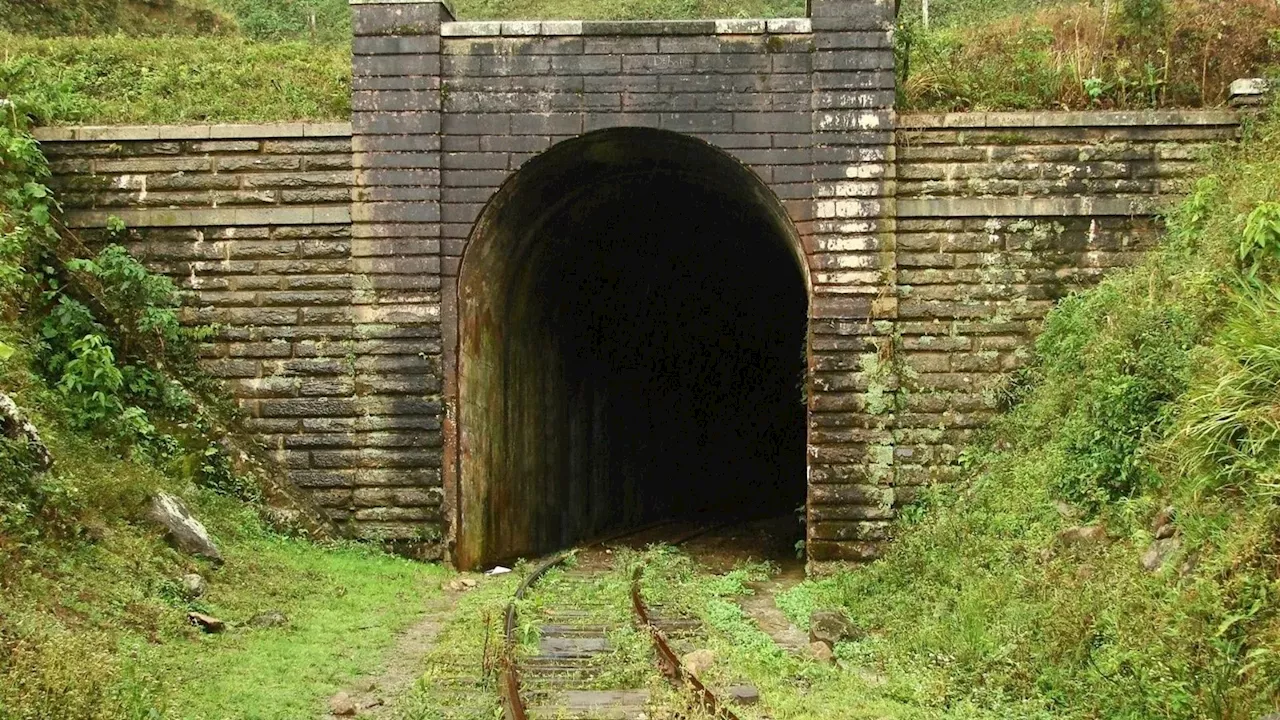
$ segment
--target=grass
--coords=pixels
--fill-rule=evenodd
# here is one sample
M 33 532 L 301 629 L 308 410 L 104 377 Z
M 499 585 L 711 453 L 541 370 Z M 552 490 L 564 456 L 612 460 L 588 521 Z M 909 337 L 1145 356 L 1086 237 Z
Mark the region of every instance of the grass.
M 444 569 L 387 556 L 361 547 L 322 552 L 304 542 L 261 539 L 228 548 L 241 556 L 219 571 L 204 606 L 217 617 L 244 621 L 267 609 L 280 608 L 291 620 L 287 629 L 242 628 L 232 633 L 199 637 L 161 651 L 167 687 L 165 697 L 172 715 L 193 720 L 215 720 L 228 717 L 228 708 L 238 708 L 241 717 L 286 719 L 317 715 L 318 707 L 352 678 L 375 667 L 400 632 L 416 619 L 427 601 L 438 593 Z
M 227 37 L 212 43 L 208 38 L 147 38 L 113 37 L 40 39 L 0 34 L 0 93 L 31 112 L 40 123 L 143 124 L 347 119 L 350 107 L 350 58 L 347 46 L 314 45 L 303 42 L 261 43 Z
M 1280 119 L 1272 110 L 1239 149 L 1220 154 L 1193 196 L 1170 215 L 1167 239 L 1141 266 L 1113 276 L 1096 289 L 1069 298 L 1047 318 L 1031 369 L 1011 382 L 1004 395 L 1010 409 L 992 426 L 984 442 L 965 450 L 966 478 L 954 486 L 937 488 L 904 521 L 888 557 L 868 567 L 804 584 L 783 598 L 784 609 L 800 624 L 814 607 L 844 607 L 870 635 L 837 650 L 853 666 L 925 689 L 917 701 L 944 718 L 997 710 L 1013 717 L 1095 718 L 1256 718 L 1280 708 L 1279 517 L 1275 479 L 1280 476 L 1280 369 L 1275 348 L 1280 337 L 1280 267 L 1273 250 L 1240 258 L 1241 248 L 1258 246 L 1246 233 L 1246 218 L 1280 197 Z M 1153 544 L 1154 518 L 1165 506 L 1175 508 L 1176 544 L 1164 564 L 1149 572 L 1140 561 Z M 1108 541 L 1075 547 L 1061 539 L 1065 528 L 1089 524 L 1105 527 Z M 1280 245 L 1280 234 L 1272 228 L 1261 245 Z M 1249 277 L 1254 260 L 1266 268 Z
M 325 547 L 275 533 L 264 525 L 253 506 L 199 488 L 175 469 L 117 456 L 94 437 L 67 428 L 58 396 L 24 368 L 26 354 L 21 333 L 6 325 L 0 335 L 19 353 L 0 365 L 0 388 L 30 413 L 55 457 L 55 471 L 40 479 L 40 503 L 3 493 L 0 514 L 0 719 L 57 718 L 293 718 L 317 715 L 325 699 L 353 677 L 376 669 L 398 633 L 420 616 L 448 573 L 441 568 L 392 557 L 368 546 L 344 545 Z M 208 527 L 227 560 L 219 569 L 172 550 L 143 518 L 147 498 L 158 488 L 182 495 Z M 209 613 L 229 623 L 229 631 L 206 636 L 185 623 L 189 609 Z M 197 571 L 209 580 L 206 596 L 190 600 L 179 590 L 178 577 Z M 248 620 L 270 609 L 283 612 L 290 620 L 285 628 L 254 628 Z
M 344 0 L 11 0 L 0 0 L 0 91 L 43 124 L 229 122 L 343 120 L 349 117 L 351 12 Z M 1280 56 L 1280 7 L 1270 0 L 1114 0 L 1106 13 L 1098 0 L 934 0 L 930 30 L 920 27 L 917 3 L 905 2 L 899 32 L 900 109 L 929 111 L 1178 107 L 1214 106 L 1223 103 L 1231 80 L 1271 72 Z M 460 19 L 627 19 L 796 16 L 804 13 L 803 2 L 789 0 L 457 0 L 456 11 Z M 1147 4 L 1167 7 L 1161 24 L 1126 22 L 1125 8 Z

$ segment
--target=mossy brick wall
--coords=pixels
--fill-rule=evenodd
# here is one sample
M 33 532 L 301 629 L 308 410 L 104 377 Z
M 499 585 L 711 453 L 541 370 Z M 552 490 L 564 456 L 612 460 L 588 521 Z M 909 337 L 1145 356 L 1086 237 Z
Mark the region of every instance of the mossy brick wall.
M 439 329 L 421 321 L 434 315 L 413 291 L 387 298 L 386 288 L 413 285 L 433 272 L 422 260 L 396 254 L 397 247 L 362 236 L 352 219 L 353 156 L 350 123 L 235 126 L 47 128 L 37 131 L 55 174 L 54 183 L 67 210 L 67 222 L 91 243 L 106 242 L 106 220 L 113 215 L 127 222 L 127 246 L 152 268 L 170 275 L 194 295 L 185 312 L 187 321 L 218 324 L 218 338 L 204 349 L 205 367 L 226 382 L 247 416 L 247 422 L 290 474 L 333 518 L 363 537 L 413 540 L 438 538 L 440 492 L 440 372 L 422 353 L 439 353 Z
M 811 18 L 657 23 L 458 23 L 438 3 L 388 2 L 357 4 L 352 124 L 53 129 L 40 131 L 72 224 L 95 242 L 111 214 L 126 220 L 133 251 L 196 292 L 187 316 L 223 328 L 206 352 L 208 367 L 229 382 L 254 427 L 301 487 L 358 536 L 425 542 L 431 553 L 443 551 L 457 526 L 456 374 L 458 271 L 473 221 L 497 188 L 528 159 L 566 138 L 619 124 L 666 129 L 701 138 L 744 162 L 780 197 L 802 240 L 810 283 L 809 372 L 809 550 L 817 562 L 874 557 L 888 537 L 888 521 L 921 483 L 950 476 L 959 444 L 990 416 L 989 390 L 1022 361 L 1038 322 L 1056 298 L 1133 259 L 1155 236 L 1155 208 L 1184 191 L 1199 151 L 1238 132 L 1230 112 L 894 115 L 890 11 L 886 3 L 815 0 Z
M 902 393 L 896 398 L 894 475 L 900 501 L 910 500 L 917 486 L 951 476 L 964 441 L 992 416 L 994 395 L 1010 371 L 1026 362 L 1029 344 L 1044 314 L 1065 294 L 1092 285 L 1108 270 L 1131 263 L 1158 238 L 1157 212 L 1187 193 L 1197 171 L 1197 161 L 1212 145 L 1236 137 L 1240 124 L 1235 113 L 1222 111 L 1175 112 L 1009 113 L 903 116 L 897 137 L 898 214 L 895 293 L 898 298 L 896 365 Z

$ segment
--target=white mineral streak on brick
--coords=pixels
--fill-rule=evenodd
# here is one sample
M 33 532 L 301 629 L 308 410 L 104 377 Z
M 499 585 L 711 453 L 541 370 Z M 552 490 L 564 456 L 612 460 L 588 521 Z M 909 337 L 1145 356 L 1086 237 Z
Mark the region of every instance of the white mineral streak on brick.
M 882 165 L 869 163 L 867 164 L 861 164 L 848 167 L 845 172 L 846 177 L 853 179 L 866 179 L 881 178 L 885 176 L 886 168 Z
M 757 19 L 717 19 L 715 22 L 715 30 L 716 34 L 761 34 L 765 32 L 766 28 L 766 21 Z
M 876 239 L 872 237 L 860 236 L 853 237 L 843 237 L 829 238 L 821 240 L 822 249 L 829 251 L 842 252 L 854 252 L 875 250 L 877 245 Z
M 878 217 L 881 213 L 881 203 L 877 201 L 835 200 L 827 200 L 816 203 L 816 217 L 823 218 L 870 217 Z
M 876 197 L 881 195 L 882 185 L 877 182 L 839 182 L 818 186 L 817 193 L 819 197 Z
M 832 256 L 830 270 L 841 269 L 865 269 L 878 267 L 880 261 L 875 256 L 838 254 Z
M 818 272 L 814 274 L 814 283 L 822 285 L 844 285 L 849 286 L 850 294 L 873 294 L 880 290 L 874 286 L 882 280 L 879 272 L 853 271 L 845 271 L 841 272 Z
M 855 221 L 851 222 L 840 223 L 837 227 L 838 232 L 849 234 L 868 234 L 875 233 L 878 228 L 876 223 L 867 221 Z

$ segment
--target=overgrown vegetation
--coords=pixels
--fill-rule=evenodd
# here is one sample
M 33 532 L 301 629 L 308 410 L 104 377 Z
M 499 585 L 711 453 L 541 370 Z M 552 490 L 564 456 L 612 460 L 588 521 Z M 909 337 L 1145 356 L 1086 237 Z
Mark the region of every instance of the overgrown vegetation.
M 1280 6 L 1272 0 L 1095 0 L 1070 4 L 1044 3 L 1045 8 L 979 23 L 952 24 L 924 32 L 917 19 L 908 17 L 899 33 L 899 87 L 901 108 L 928 110 L 974 110 L 1198 107 L 1224 104 L 1232 80 L 1272 72 L 1280 56 Z
M 1167 239 L 1143 264 L 1067 300 L 1049 316 L 1032 364 L 1006 388 L 1010 409 L 964 457 L 968 478 L 954 486 L 937 488 L 908 518 L 887 558 L 866 568 L 802 586 L 785 598 L 794 619 L 803 623 L 810 607 L 842 605 L 871 635 L 837 649 L 846 663 L 892 678 L 915 678 L 921 704 L 964 718 L 968 708 L 1001 709 L 1018 717 L 1093 718 L 1258 718 L 1280 707 L 1280 392 L 1280 213 L 1280 119 L 1273 110 L 1238 150 L 1220 155 L 1191 198 L 1170 215 Z M 1069 529 L 1082 526 L 1104 528 L 1105 538 Z
M 345 0 L 0 0 L 0 96 L 9 97 L 40 123 L 155 123 L 314 120 L 339 120 L 349 117 L 351 12 Z M 1221 105 L 1232 80 L 1270 73 L 1280 57 L 1280 7 L 1272 0 L 932 0 L 929 29 L 922 26 L 919 0 L 903 1 L 898 33 L 901 110 L 981 110 L 1188 107 Z M 804 3 L 793 0 L 460 0 L 454 8 L 461 19 L 771 17 L 804 15 Z
M 35 425 L 54 462 L 46 472 L 36 441 L 17 432 L 0 434 L 0 719 L 295 717 L 312 715 L 345 678 L 376 663 L 395 632 L 413 620 L 444 572 L 355 546 L 320 547 L 270 529 L 259 515 L 257 479 L 235 471 L 225 444 L 231 404 L 196 365 L 196 347 L 211 329 L 181 326 L 178 319 L 179 292 L 169 279 L 148 272 L 118 244 L 91 253 L 59 225 L 57 204 L 44 183 L 49 171 L 38 146 L 11 113 L 0 125 L 0 389 Z M 157 490 L 184 497 L 220 544 L 227 563 L 221 569 L 171 550 L 144 514 Z M 192 609 L 221 616 L 233 628 L 224 635 L 205 637 L 185 622 Z M 248 624 L 255 613 L 280 610 L 292 621 L 288 628 L 256 629 Z M 209 579 L 204 594 L 187 591 L 177 578 L 194 571 Z M 245 683 L 245 677 L 276 679 Z

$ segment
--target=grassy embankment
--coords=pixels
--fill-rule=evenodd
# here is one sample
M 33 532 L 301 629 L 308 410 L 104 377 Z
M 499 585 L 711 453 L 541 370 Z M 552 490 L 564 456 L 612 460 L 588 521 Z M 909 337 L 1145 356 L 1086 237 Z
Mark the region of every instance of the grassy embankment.
M 0 389 L 36 426 L 54 461 L 47 472 L 37 445 L 5 421 L 0 440 L 0 720 L 175 718 L 297 718 L 317 714 L 327 696 L 355 675 L 377 669 L 397 632 L 422 616 L 427 603 L 439 594 L 444 571 L 348 544 L 319 545 L 269 528 L 258 485 L 225 448 L 229 401 L 195 363 L 195 349 L 207 331 L 179 326 L 175 309 L 180 299 L 170 280 L 151 274 L 115 245 L 91 256 L 56 225 L 57 208 L 44 184 L 48 168 L 31 138 L 6 121 L 0 125 Z M 226 562 L 219 568 L 170 548 L 145 516 L 149 499 L 161 490 L 183 497 L 208 527 Z M 204 635 L 186 623 L 189 610 L 211 614 L 229 624 L 223 634 Z M 288 618 L 286 627 L 256 627 L 254 616 L 278 610 Z M 207 578 L 207 593 L 188 593 L 179 579 L 195 572 Z
M 136 0 L 0 0 L 0 91 L 41 123 L 244 122 L 345 119 L 349 114 L 351 16 L 346 0 L 167 0 L 159 3 Z M 1211 106 L 1223 103 L 1231 80 L 1261 73 L 1276 63 L 1280 9 L 1273 0 L 999 0 L 934 2 L 934 21 L 926 32 L 919 23 L 917 2 L 905 2 L 899 36 L 901 109 L 910 110 L 959 110 L 1125 108 Z M 792 16 L 804 13 L 799 0 L 458 0 L 455 10 L 464 19 L 555 18 L 666 18 Z

